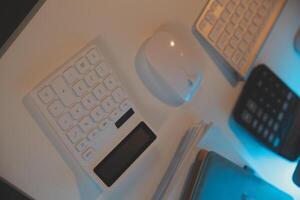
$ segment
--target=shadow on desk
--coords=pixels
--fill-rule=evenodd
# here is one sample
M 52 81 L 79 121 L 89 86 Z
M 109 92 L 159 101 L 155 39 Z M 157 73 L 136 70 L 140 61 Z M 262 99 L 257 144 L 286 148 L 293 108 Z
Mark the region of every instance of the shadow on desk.
M 217 66 L 222 73 L 230 84 L 231 84 L 232 87 L 235 87 L 241 79 L 239 75 L 233 70 L 229 64 L 225 62 L 225 61 L 213 47 L 203 38 L 197 34 L 195 29 L 193 27 L 192 31 L 196 39 L 198 40 L 199 44 L 203 46 L 203 47 L 207 52 L 209 56 Z

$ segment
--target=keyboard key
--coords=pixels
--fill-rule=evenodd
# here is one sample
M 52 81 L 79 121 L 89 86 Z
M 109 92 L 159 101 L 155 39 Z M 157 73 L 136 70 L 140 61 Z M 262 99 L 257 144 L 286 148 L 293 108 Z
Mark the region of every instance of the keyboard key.
M 91 113 L 91 117 L 92 117 L 94 121 L 98 122 L 102 120 L 107 117 L 107 113 L 105 113 L 105 111 L 99 106 L 97 106 Z
M 208 27 L 210 26 L 208 22 L 204 20 L 203 21 L 202 20 L 198 26 L 198 28 L 201 32 L 205 32 Z
M 258 88 L 261 88 L 263 84 L 263 81 L 261 80 L 260 79 L 257 83 Z
M 284 113 L 282 112 L 281 111 L 278 115 L 277 119 L 279 120 L 277 121 L 282 121 L 284 117 Z
M 63 76 L 69 85 L 70 84 L 71 84 L 75 82 L 81 78 L 80 74 L 79 73 L 76 69 L 75 67 L 69 67 L 63 74 Z
M 235 37 L 239 38 L 237 39 L 240 40 L 241 40 L 243 36 L 243 32 L 244 32 L 242 28 L 240 27 L 237 29 L 236 29 L 234 33 Z
M 246 51 L 248 48 L 248 43 L 246 41 L 242 40 L 239 44 L 239 48 L 241 51 L 242 52 L 246 52 Z
M 85 109 L 84 108 L 81 103 L 79 103 L 77 104 L 70 109 L 71 116 L 75 119 L 78 120 L 82 118 L 84 116 L 88 114 L 88 111 Z
M 259 125 L 257 130 L 259 134 L 262 134 L 264 129 L 264 126 L 261 124 Z
M 276 108 L 272 108 L 271 113 L 272 111 L 272 115 L 276 115 L 277 113 L 277 112 Z
M 82 103 L 87 110 L 90 110 L 96 106 L 98 102 L 96 98 L 93 94 L 89 93 L 91 94 L 86 95 L 82 100 Z
M 230 46 L 227 46 L 224 50 L 224 55 L 231 60 L 231 58 L 235 50 L 235 48 L 233 48 L 233 47 L 229 45 Z
M 247 10 L 244 15 L 244 19 L 247 21 L 249 21 L 254 13 L 252 11 L 248 10 Z
M 70 128 L 75 125 L 75 120 L 74 122 L 70 114 L 68 113 L 67 113 L 63 115 L 58 119 L 58 124 L 63 131 L 64 129 L 64 131 L 69 129 Z
M 209 11 L 208 11 L 205 17 L 205 19 L 209 24 L 214 25 L 217 19 L 217 17 L 215 16 L 213 12 Z
M 83 74 L 87 73 L 87 72 L 93 68 L 89 63 L 86 57 L 82 57 L 77 61 L 75 62 L 75 66 L 80 73 Z
M 253 24 L 248 27 L 248 31 L 253 35 L 255 35 L 256 34 L 258 30 L 258 26 L 257 26 Z
M 51 113 L 53 117 L 57 117 L 62 114 L 65 110 L 65 108 L 62 103 L 58 100 L 55 101 L 51 104 L 49 105 L 48 109 L 50 113 Z
M 225 29 L 230 35 L 234 33 L 235 29 L 235 25 L 233 23 L 229 22 L 226 26 Z
M 109 115 L 110 119 L 114 122 L 118 121 L 118 120 L 122 115 L 124 112 L 123 112 L 119 109 L 118 108 L 116 109 Z
M 55 99 L 56 96 L 53 90 L 48 86 L 45 87 L 38 92 L 38 94 L 39 98 L 43 101 L 42 102 L 46 104 Z
M 269 135 L 269 130 L 267 129 L 265 129 L 263 135 L 264 138 L 267 139 Z
M 277 123 L 275 123 L 273 127 L 274 132 L 277 132 L 279 129 L 279 124 Z
M 253 20 L 253 22 L 256 26 L 260 26 L 262 23 L 263 18 L 262 18 L 258 15 L 257 15 L 253 18 L 252 22 Z
M 103 62 L 99 64 L 95 69 L 98 74 L 101 78 L 104 78 L 108 76 L 111 72 L 111 70 L 105 65 L 107 64 Z
M 260 118 L 261 118 L 264 112 L 262 109 L 259 109 L 257 113 L 257 117 Z
M 262 118 L 262 121 L 265 122 L 269 119 L 269 115 L 266 113 L 265 112 Z
M 253 116 L 247 111 L 243 111 L 241 116 L 242 120 L 248 124 L 250 124 L 252 122 L 253 118 Z
M 258 14 L 261 18 L 262 16 L 262 20 L 265 16 L 265 15 L 269 14 L 268 13 L 266 8 L 262 6 L 258 9 Z
M 114 100 L 118 103 L 120 103 L 127 97 L 121 88 L 119 88 L 115 89 L 112 93 L 112 96 Z
M 75 95 L 71 89 L 68 86 L 65 82 L 63 78 L 60 76 L 59 76 L 52 82 L 52 86 L 54 90 L 58 96 L 65 106 L 70 106 L 77 102 L 75 101 L 77 100 Z
M 77 96 L 81 97 L 82 96 L 88 92 L 88 87 L 86 83 L 85 84 L 84 80 L 82 80 L 78 81 L 76 84 L 72 85 L 74 86 L 72 87 Z
M 109 95 L 109 91 L 101 84 L 100 84 L 93 90 L 93 94 L 97 97 L 97 99 L 101 101 L 103 99 Z
M 91 141 L 95 140 L 95 139 L 101 135 L 101 133 L 99 129 L 97 128 L 95 129 L 88 134 L 88 140 Z
M 274 142 L 273 140 L 273 145 L 274 147 L 278 147 L 280 144 L 280 138 L 279 137 L 275 137 Z
M 84 117 L 79 123 L 79 124 L 81 128 L 84 132 L 87 132 L 94 128 L 96 125 L 92 119 L 90 118 L 92 117 L 86 116 L 88 117 Z
M 268 142 L 272 144 L 274 139 L 274 134 L 271 133 L 268 138 Z
M 274 123 L 274 119 L 270 118 L 268 122 L 268 126 L 271 127 L 272 127 Z
M 120 108 L 122 111 L 126 111 L 130 109 L 129 108 L 133 107 L 132 106 L 131 102 L 129 100 L 125 100 L 124 102 L 120 104 Z
M 289 92 L 287 96 L 287 100 L 289 101 L 293 99 L 294 96 L 292 92 Z
M 119 84 L 118 83 L 114 78 L 112 75 L 109 75 L 104 81 L 104 85 L 105 85 L 107 89 L 112 90 L 116 88 L 116 86 L 117 88 Z
M 81 129 L 77 126 L 74 127 L 66 134 L 68 138 L 71 142 L 72 143 L 74 144 L 78 142 L 84 135 Z
M 93 48 L 89 51 L 88 51 L 87 55 L 86 55 L 90 63 L 94 65 L 98 64 L 103 58 L 103 57 L 98 51 L 96 48 Z
M 90 148 L 88 149 L 82 154 L 82 158 L 86 161 L 87 161 L 91 160 L 94 154 L 94 149 Z
M 230 36 L 227 32 L 223 32 L 219 39 L 217 43 L 217 47 L 221 50 L 223 50 L 225 48 L 228 41 L 229 40 L 229 36 Z
M 235 11 L 238 16 L 242 16 L 243 12 L 244 12 L 245 8 L 241 3 L 236 9 L 236 11 Z
M 254 119 L 256 120 L 253 120 L 252 127 L 254 129 L 256 129 L 258 125 L 259 121 L 258 123 L 258 120 Z
M 237 39 L 235 36 L 233 36 L 230 41 L 230 45 L 234 48 L 238 48 L 237 47 L 239 43 L 238 37 Z
M 257 110 L 257 104 L 252 100 L 248 100 L 246 104 L 246 106 L 249 110 L 250 111 L 253 113 L 255 113 Z
M 226 9 L 224 9 L 221 15 L 221 19 L 226 22 L 226 20 L 227 22 L 230 16 L 230 12 Z
M 110 125 L 108 124 L 112 124 L 111 123 L 109 119 L 104 119 L 104 120 L 100 122 L 99 126 L 98 126 L 101 131 L 103 131 Z
M 217 0 L 218 3 L 222 6 L 224 6 L 227 2 L 229 0 Z
M 216 42 L 214 41 L 217 41 L 218 38 L 223 29 L 224 25 L 225 24 L 221 21 L 218 21 L 213 28 L 209 35 L 209 37 L 212 41 Z
M 101 105 L 105 112 L 109 113 L 117 106 L 112 97 L 108 97 L 102 101 Z
M 242 52 L 238 50 L 234 53 L 234 54 L 232 58 L 232 61 L 234 64 L 238 64 L 242 57 Z
M 240 21 L 239 26 L 241 29 L 241 30 L 246 31 L 248 27 L 248 21 L 244 18 Z
M 76 150 L 79 152 L 81 152 L 85 150 L 89 145 L 87 139 L 84 139 L 80 141 L 76 146 Z
M 248 44 L 251 43 L 254 38 L 254 36 L 248 32 L 246 32 L 244 36 L 244 39 Z
M 235 13 L 231 16 L 230 21 L 235 25 L 239 22 L 240 18 L 241 17 L 237 14 Z
M 282 105 L 282 109 L 284 112 L 288 110 L 289 104 L 288 102 L 284 102 L 283 107 Z
M 241 0 L 240 3 L 242 5 L 245 7 L 248 7 L 249 1 L 250 0 Z
M 99 78 L 95 71 L 93 70 L 91 71 L 86 75 L 84 79 L 85 79 L 85 81 L 89 87 L 93 87 L 99 82 Z
M 250 5 L 249 9 L 253 12 L 257 12 L 256 11 L 259 5 L 254 1 L 253 0 L 250 4 Z
M 210 9 L 210 11 L 214 12 L 218 9 L 219 5 L 220 4 L 216 1 L 215 1 L 211 4 Z
M 235 5 L 232 1 L 228 3 L 226 9 L 231 13 L 232 13 L 235 7 Z
M 239 69 L 242 69 L 245 65 L 247 62 L 247 60 L 243 59 L 242 59 L 239 65 Z
M 263 3 L 263 7 L 264 5 L 265 9 L 267 9 L 271 8 L 272 4 L 272 0 L 264 0 Z

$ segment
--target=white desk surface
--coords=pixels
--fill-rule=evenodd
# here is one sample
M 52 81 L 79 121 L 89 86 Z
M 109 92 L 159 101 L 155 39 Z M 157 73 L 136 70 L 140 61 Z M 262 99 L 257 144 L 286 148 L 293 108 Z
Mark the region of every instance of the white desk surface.
M 184 110 L 194 114 L 200 119 L 212 120 L 221 131 L 207 138 L 203 145 L 236 159 L 237 152 L 261 176 L 270 182 L 293 195 L 296 199 L 300 199 L 300 190 L 291 182 L 291 175 L 295 167 L 295 163 L 290 163 L 280 158 L 261 146 L 246 133 L 239 131 L 229 124 L 229 116 L 241 89 L 242 84 L 232 87 L 216 65 L 199 45 L 199 53 L 203 58 L 203 66 L 204 80 L 201 88 L 192 102 L 181 108 L 171 108 L 161 103 L 148 92 L 137 76 L 134 65 L 135 55 L 140 45 L 158 26 L 169 21 L 178 21 L 186 24 L 191 27 L 205 2 L 200 0 L 130 0 L 126 1 L 96 0 L 85 1 L 75 0 L 48 0 L 0 60 L 0 174 L 4 177 L 37 199 L 115 199 L 119 198 L 128 199 L 149 199 L 170 159 L 181 134 L 176 132 L 170 140 L 166 135 L 159 135 L 157 153 L 158 157 L 153 157 L 141 163 L 141 168 L 111 193 L 104 192 L 98 189 L 93 182 L 80 171 L 72 170 L 46 136 L 39 128 L 24 106 L 23 98 L 39 81 L 50 73 L 90 40 L 100 34 L 110 48 L 124 75 L 123 79 L 127 80 L 129 91 L 144 116 L 154 127 L 159 128 L 175 113 L 180 115 Z M 289 85 L 300 95 L 300 56 L 294 52 L 292 44 L 293 37 L 300 24 L 300 0 L 288 0 L 287 5 L 266 42 L 258 58 L 256 63 L 266 63 Z

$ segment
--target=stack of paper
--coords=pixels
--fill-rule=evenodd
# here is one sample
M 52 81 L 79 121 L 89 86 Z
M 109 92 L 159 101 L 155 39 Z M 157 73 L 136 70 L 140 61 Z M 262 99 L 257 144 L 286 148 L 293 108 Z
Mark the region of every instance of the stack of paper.
M 188 130 L 182 139 L 168 168 L 153 197 L 154 200 L 166 199 L 170 199 L 174 200 L 176 199 L 180 199 L 184 186 L 187 177 L 190 169 L 196 157 L 198 150 L 197 145 L 202 137 L 206 132 L 211 125 L 202 121 L 196 124 L 195 124 L 190 128 Z

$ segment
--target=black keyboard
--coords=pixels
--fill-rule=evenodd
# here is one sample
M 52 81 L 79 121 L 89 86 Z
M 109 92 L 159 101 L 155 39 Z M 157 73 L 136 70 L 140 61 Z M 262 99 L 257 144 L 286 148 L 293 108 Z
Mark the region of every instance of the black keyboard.
M 290 130 L 294 122 L 295 116 L 299 106 L 299 97 L 292 91 L 269 69 L 264 65 L 260 65 L 254 69 L 246 83 L 235 107 L 233 113 L 234 119 L 243 127 L 255 136 L 258 140 L 262 142 L 274 151 L 291 160 L 295 160 L 297 155 L 285 155 L 286 151 L 282 148 L 290 148 L 285 145 L 291 137 L 289 136 Z M 295 148 L 299 149 L 299 147 L 290 147 Z

